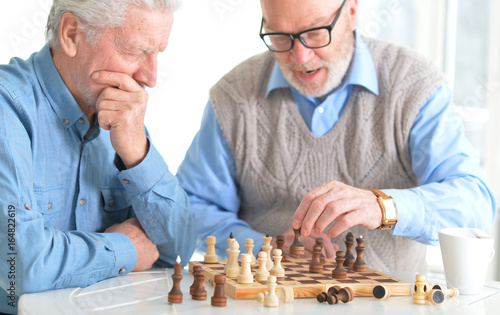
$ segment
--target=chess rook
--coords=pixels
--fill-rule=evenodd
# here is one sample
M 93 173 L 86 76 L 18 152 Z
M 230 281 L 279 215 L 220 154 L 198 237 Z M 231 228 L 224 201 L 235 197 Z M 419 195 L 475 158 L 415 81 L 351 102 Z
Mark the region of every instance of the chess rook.
M 294 240 L 290 247 L 290 254 L 296 257 L 302 257 L 304 254 L 305 249 L 303 244 L 301 243 L 300 238 L 301 234 L 301 230 L 300 228 L 298 229 L 293 229 L 294 233 Z
M 217 263 L 217 256 L 215 251 L 216 237 L 214 236 L 207 236 L 206 239 L 207 248 L 206 250 L 206 254 L 204 257 L 204 262 L 207 263 Z
M 412 300 L 414 304 L 424 304 L 427 302 L 428 298 L 427 293 L 426 295 L 427 284 L 425 281 L 425 276 L 420 274 L 416 275 L 415 290 L 415 292 L 412 297 Z

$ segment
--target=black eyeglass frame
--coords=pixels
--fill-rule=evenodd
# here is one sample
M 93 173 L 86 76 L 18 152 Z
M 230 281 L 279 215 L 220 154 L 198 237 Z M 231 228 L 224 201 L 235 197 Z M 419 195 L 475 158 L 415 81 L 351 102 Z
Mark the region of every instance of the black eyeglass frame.
M 268 49 L 273 52 L 277 52 L 277 53 L 290 51 L 293 47 L 295 38 L 300 40 L 301 43 L 306 47 L 312 49 L 317 49 L 322 48 L 328 46 L 331 42 L 331 32 L 340 16 L 341 12 L 346 0 L 344 0 L 337 13 L 331 25 L 318 27 L 305 30 L 296 34 L 284 33 L 276 32 L 278 33 L 262 33 L 263 25 L 263 18 L 261 21 L 261 25 L 259 35 Z M 327 44 L 321 46 L 315 47 L 310 47 L 301 36 L 302 34 L 313 31 L 319 30 L 324 29 L 328 30 L 329 36 L 329 40 Z M 265 36 L 269 36 L 271 35 L 279 35 L 288 36 L 291 40 L 291 44 L 289 49 L 285 50 L 276 50 L 269 47 L 264 39 Z

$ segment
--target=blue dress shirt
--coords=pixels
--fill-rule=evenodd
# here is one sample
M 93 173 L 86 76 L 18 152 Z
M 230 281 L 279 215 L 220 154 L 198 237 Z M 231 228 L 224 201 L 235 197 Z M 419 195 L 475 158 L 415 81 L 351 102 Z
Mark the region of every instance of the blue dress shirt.
M 9 65 L 0 66 L 0 231 L 0 281 L 1 285 L 0 312 L 15 313 L 18 296 L 23 293 L 70 287 L 83 287 L 109 277 L 124 275 L 134 269 L 137 259 L 135 247 L 131 240 L 121 233 L 102 233 L 107 227 L 133 217 L 137 217 L 148 236 L 158 247 L 160 254 L 158 265 L 173 265 L 178 254 L 186 264 L 193 253 L 195 244 L 192 212 L 186 195 L 151 142 L 146 158 L 134 168 L 126 169 L 111 145 L 109 132 L 94 125 L 88 135 L 84 137 L 91 126 L 61 78 L 53 62 L 49 47 L 45 46 L 41 51 L 32 55 L 29 60 L 12 59 Z
M 393 235 L 404 236 L 422 243 L 436 245 L 438 241 L 438 231 L 445 227 L 468 226 L 489 230 L 496 214 L 496 203 L 479 168 L 478 157 L 464 135 L 462 126 L 452 101 L 452 94 L 448 86 L 444 85 L 436 90 L 422 106 L 415 120 L 409 137 L 413 171 L 419 179 L 419 186 L 411 189 L 384 189 L 385 193 L 393 197 L 399 211 L 399 220 L 393 231 Z M 255 231 L 245 222 L 237 218 L 240 204 L 234 159 L 209 101 L 206 107 L 199 132 L 195 137 L 177 174 L 181 184 L 188 193 L 198 219 L 198 233 L 201 245 L 205 235 L 216 235 L 220 249 L 224 249 L 224 239 L 232 232 L 241 244 L 247 238 L 253 238 L 255 242 L 255 255 L 262 245 L 262 234 Z M 342 83 L 323 100 L 302 95 L 285 80 L 279 66 L 275 63 L 267 88 L 267 94 L 277 88 L 289 88 L 308 127 L 315 136 L 321 137 L 330 131 L 339 118 L 352 92 L 353 85 L 363 86 L 375 95 L 379 94 L 377 76 L 371 54 L 362 38 L 357 34 L 353 61 Z

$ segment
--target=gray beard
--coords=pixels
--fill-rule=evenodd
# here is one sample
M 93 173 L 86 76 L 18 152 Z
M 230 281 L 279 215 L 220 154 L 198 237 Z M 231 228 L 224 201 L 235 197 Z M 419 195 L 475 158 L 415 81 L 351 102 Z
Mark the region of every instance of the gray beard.
M 299 66 L 291 62 L 290 62 L 283 66 L 280 65 L 283 75 L 290 85 L 303 95 L 321 98 L 329 93 L 340 85 L 347 72 L 353 57 L 354 51 L 354 41 L 352 36 L 350 41 L 347 37 L 343 43 L 339 51 L 340 58 L 334 61 L 321 61 L 318 65 L 310 66 L 310 64 L 306 64 Z M 323 86 L 309 83 L 305 83 L 295 78 L 292 69 L 296 70 L 305 69 L 318 68 L 323 67 L 328 69 L 326 81 Z

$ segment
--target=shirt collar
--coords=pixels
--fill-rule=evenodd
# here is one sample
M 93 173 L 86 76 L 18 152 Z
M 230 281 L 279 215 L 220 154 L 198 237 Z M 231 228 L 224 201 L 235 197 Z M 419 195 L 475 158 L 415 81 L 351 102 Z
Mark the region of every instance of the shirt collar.
M 353 59 L 340 87 L 330 93 L 334 93 L 348 85 L 356 85 L 363 86 L 377 96 L 379 94 L 378 83 L 376 71 L 372 56 L 366 43 L 357 31 L 355 33 L 355 50 Z M 266 92 L 266 99 L 270 92 L 279 88 L 288 88 L 292 89 L 292 87 L 284 77 L 280 67 L 277 62 L 275 62 L 270 77 Z
M 43 91 L 57 116 L 62 124 L 67 128 L 74 124 L 79 118 L 83 116 L 83 113 L 62 79 L 54 64 L 49 46 L 45 45 L 41 51 L 37 53 L 34 59 L 34 69 L 40 85 Z

